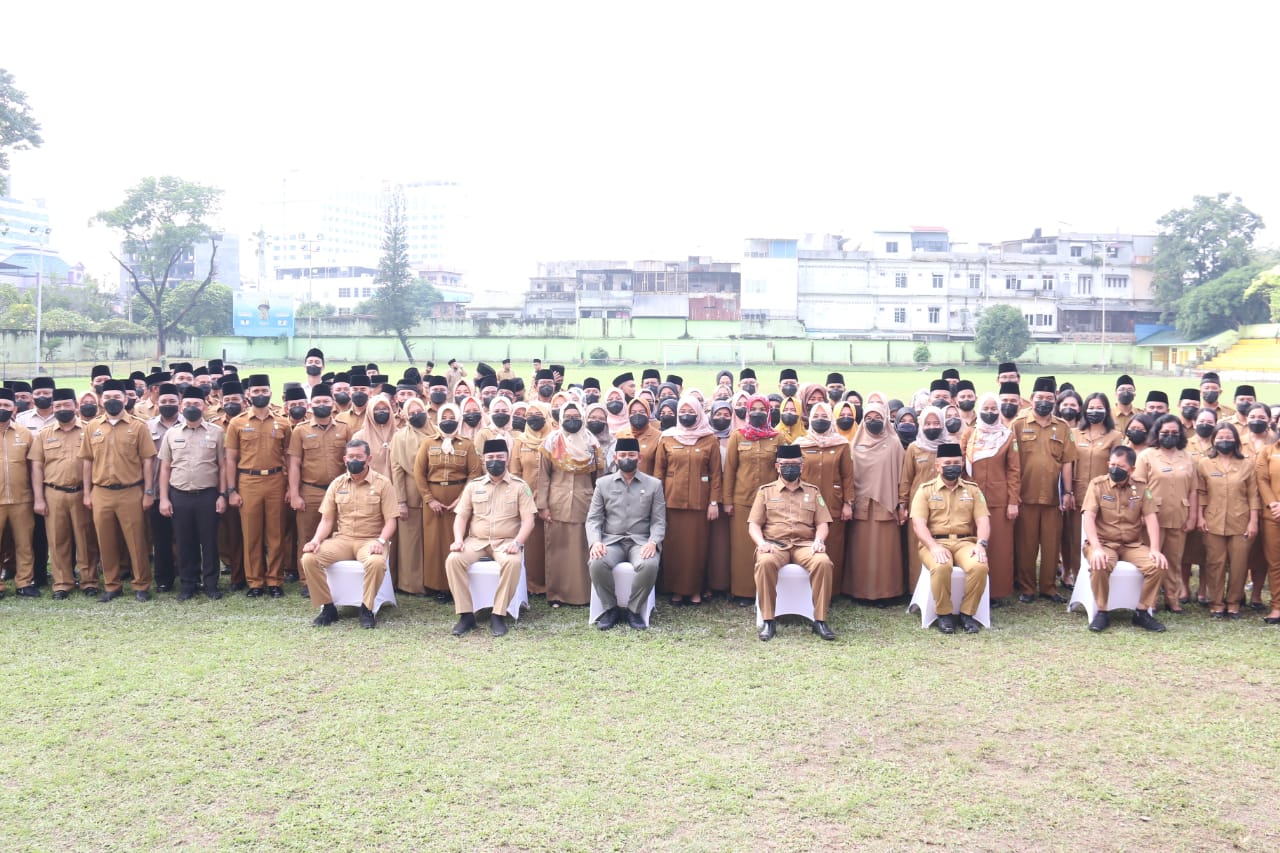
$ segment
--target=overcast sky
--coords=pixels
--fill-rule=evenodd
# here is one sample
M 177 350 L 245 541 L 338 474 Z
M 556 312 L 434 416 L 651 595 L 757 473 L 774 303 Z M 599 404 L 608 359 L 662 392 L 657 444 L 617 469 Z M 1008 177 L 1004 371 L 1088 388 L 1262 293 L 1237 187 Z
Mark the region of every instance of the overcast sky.
M 44 147 L 12 157 L 12 194 L 49 199 L 56 244 L 67 258 L 114 279 L 107 234 L 85 225 L 94 212 L 116 205 L 138 177 L 171 173 L 227 189 L 222 227 L 247 235 L 257 228 L 262 201 L 279 197 L 280 178 L 293 167 L 403 179 L 450 178 L 468 185 L 482 246 L 468 270 L 475 287 L 520 289 L 540 258 L 740 258 L 743 237 L 825 232 L 860 236 L 882 226 L 946 225 L 963 241 L 1012 239 L 1033 230 L 1154 232 L 1157 217 L 1197 195 L 1231 190 L 1275 228 L 1280 221 L 1276 43 L 1280 11 L 1273 3 L 698 3 L 556 3 L 226 2 L 198 4 L 125 0 L 114 3 L 8 3 L 0 64 L 14 74 L 43 125 Z

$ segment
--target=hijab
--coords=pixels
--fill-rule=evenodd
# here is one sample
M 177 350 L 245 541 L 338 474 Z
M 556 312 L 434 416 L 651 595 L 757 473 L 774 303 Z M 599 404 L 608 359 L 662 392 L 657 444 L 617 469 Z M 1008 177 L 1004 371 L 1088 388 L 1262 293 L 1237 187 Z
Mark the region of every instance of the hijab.
M 673 438 L 683 445 L 688 446 L 694 445 L 703 437 L 714 434 L 699 400 L 691 394 L 686 394 L 678 400 L 676 411 L 678 420 L 680 409 L 687 405 L 693 409 L 697 419 L 692 427 L 685 427 L 678 422 L 675 426 L 663 431 L 661 436 Z
M 617 415 L 613 415 L 606 410 L 608 428 L 609 434 L 615 434 L 628 425 L 628 411 L 626 395 L 619 389 L 614 387 L 605 395 L 604 402 L 607 403 L 616 399 L 623 403 L 622 411 Z
M 593 434 L 599 444 L 603 447 L 609 447 L 614 443 L 613 431 L 609 422 L 609 413 L 602 403 L 597 402 L 586 406 L 583 418 L 584 422 L 584 431 L 591 414 L 598 410 L 602 412 L 606 417 L 605 422 L 606 426 L 604 431 L 598 435 Z
M 972 474 L 972 463 L 994 456 L 1012 436 L 1012 430 L 1002 422 L 1002 418 L 997 418 L 995 424 L 989 425 L 979 416 L 972 429 L 968 445 L 969 470 Z M 998 396 L 988 391 L 980 397 L 976 407 L 979 412 L 988 399 L 999 403 Z
M 461 413 L 459 417 L 459 425 L 456 434 L 460 437 L 474 440 L 476 433 L 485 426 L 485 420 L 483 403 L 477 398 L 473 396 L 467 396 L 458 406 Z M 461 418 L 466 412 L 467 407 L 469 403 L 475 403 L 481 415 L 480 423 L 472 427 L 463 422 Z
M 799 412 L 806 421 L 810 416 L 811 405 L 808 401 L 810 396 L 816 391 L 820 390 L 822 393 L 822 403 L 828 400 L 827 390 L 825 385 L 820 385 L 816 383 L 807 383 L 801 389 L 798 395 Z
M 452 402 L 447 402 L 439 407 L 437 414 L 437 430 L 443 438 L 442 449 L 445 454 L 454 454 L 454 439 L 458 437 L 458 430 L 462 427 L 460 406 Z M 456 427 L 453 433 L 445 433 L 438 429 L 439 422 L 446 413 L 451 413 L 456 423 Z
M 843 401 L 835 409 L 833 421 L 833 427 L 846 442 L 852 443 L 854 437 L 858 429 L 857 414 L 855 407 L 851 402 Z M 848 430 L 840 430 L 834 423 L 844 412 L 848 408 L 848 416 L 854 419 L 854 425 Z
M 576 473 L 589 470 L 595 458 L 599 445 L 595 438 L 585 427 L 585 418 L 584 425 L 577 433 L 567 433 L 562 426 L 552 431 L 543 442 L 542 451 L 555 467 L 570 473 Z M 563 405 L 558 413 L 557 423 L 562 424 L 566 414 L 572 410 L 582 414 L 580 403 L 568 402 Z
M 728 427 L 722 431 L 717 431 L 712 428 L 712 434 L 716 435 L 722 442 L 727 440 L 734 428 L 732 405 L 727 401 L 717 401 L 712 403 L 708 419 L 708 423 L 715 414 L 722 409 L 727 410 L 730 415 L 730 422 Z
M 898 501 L 898 489 L 905 452 L 892 428 L 886 404 L 869 400 L 864 410 L 865 414 L 879 413 L 885 425 L 879 436 L 874 435 L 867 429 L 865 416 L 854 437 L 853 448 L 856 493 L 859 498 L 865 496 L 877 503 L 887 512 L 894 512 Z
M 369 468 L 384 476 L 390 477 L 390 445 L 397 427 L 393 417 L 389 417 L 386 424 L 377 424 L 373 417 L 376 409 L 383 406 L 390 414 L 395 410 L 391 399 L 383 392 L 371 396 L 366 408 L 362 427 L 353 437 L 366 441 L 370 447 Z
M 545 422 L 541 430 L 534 430 L 527 422 L 523 431 L 515 434 L 515 438 L 522 446 L 532 449 L 540 448 L 543 442 L 553 431 L 551 411 L 548 405 L 539 401 L 527 402 L 526 413 L 526 419 L 536 412 L 544 418 Z
M 796 443 L 802 446 L 816 446 L 822 448 L 848 443 L 846 439 L 842 437 L 836 428 L 830 407 L 825 403 L 813 403 L 810 414 L 810 425 L 806 434 L 799 437 Z M 824 414 L 831 423 L 825 433 L 817 433 L 812 426 L 812 421 L 818 412 Z
M 755 402 L 763 403 L 767 414 L 769 407 L 769 402 L 767 397 L 758 394 L 749 396 L 746 401 L 746 406 L 748 413 L 748 422 L 739 429 L 739 433 L 744 438 L 751 441 L 767 439 L 778 435 L 777 431 L 766 421 L 765 425 L 759 428 L 752 426 L 749 422 L 750 411 Z
M 513 449 L 514 445 L 510 419 L 505 427 L 499 427 L 492 422 L 491 416 L 496 411 L 504 411 L 511 416 L 513 408 L 510 402 L 502 397 L 495 397 L 490 404 L 487 428 L 492 438 L 501 438 L 507 442 L 509 454 Z
M 930 406 L 925 408 L 920 412 L 917 422 L 917 435 L 914 442 L 916 449 L 930 453 L 936 453 L 939 445 L 943 443 L 955 443 L 946 441 L 945 416 L 942 409 Z M 936 418 L 938 422 L 937 426 L 942 432 L 938 439 L 930 440 L 925 436 L 926 420 L 931 417 Z

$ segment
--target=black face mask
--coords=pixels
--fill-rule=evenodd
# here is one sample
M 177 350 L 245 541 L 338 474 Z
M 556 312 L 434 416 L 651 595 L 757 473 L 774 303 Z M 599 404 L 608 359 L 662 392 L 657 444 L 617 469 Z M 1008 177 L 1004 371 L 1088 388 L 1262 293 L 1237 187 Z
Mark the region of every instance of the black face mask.
M 482 418 L 482 413 L 478 412 L 468 412 L 463 414 L 462 421 L 467 425 L 471 427 L 478 426 Z
M 366 392 L 353 392 L 351 396 L 351 401 L 354 406 L 358 408 L 361 408 L 368 404 L 369 394 Z
M 76 411 L 62 410 L 55 413 L 55 417 L 59 423 L 65 424 L 70 423 L 76 418 Z
M 735 416 L 740 420 L 746 420 L 747 418 L 748 412 L 746 408 L 736 408 L 734 411 Z
M 865 422 L 866 429 L 873 435 L 878 435 L 882 433 L 884 429 L 884 421 L 877 419 L 872 419 Z
M 38 397 L 34 397 L 33 402 L 35 407 L 40 410 L 46 410 L 52 407 L 52 396 L 40 396 Z
M 1195 431 L 1198 436 L 1202 438 L 1209 438 L 1213 433 L 1215 428 L 1215 424 L 1205 423 L 1198 423 L 1195 427 Z
M 1147 440 L 1148 432 L 1144 430 L 1131 429 L 1126 432 L 1126 435 L 1133 444 L 1143 444 Z
M 94 404 L 84 404 L 79 407 L 80 414 L 85 420 L 90 419 L 96 416 L 98 412 L 98 406 Z
M 909 441 L 915 439 L 918 433 L 918 429 L 917 425 L 909 423 L 903 423 L 896 426 L 897 433 L 900 438 Z M 941 433 L 940 429 L 934 428 L 939 437 Z M 926 430 L 926 438 L 928 431 Z
M 782 423 L 788 426 L 794 425 L 799 419 L 798 414 L 793 412 L 784 412 L 780 414 L 780 419 Z
M 546 419 L 540 416 L 527 417 L 526 424 L 527 428 L 532 430 L 535 432 L 541 431 L 546 425 Z
M 1017 416 L 1018 412 L 1018 403 L 1000 403 L 1000 413 L 1007 419 L 1011 420 Z
M 1070 423 L 1074 423 L 1079 417 L 1079 410 L 1073 407 L 1068 407 L 1059 409 L 1059 416 Z
M 770 425 L 775 427 L 778 426 L 781 421 L 781 412 L 777 409 L 771 409 L 768 416 Z
M 942 466 L 941 472 L 944 479 L 950 482 L 954 482 L 960 478 L 964 466 L 948 464 Z
M 661 429 L 665 430 L 674 427 L 676 423 L 676 419 L 675 415 L 666 414 L 659 416 L 659 424 Z
M 408 417 L 408 422 L 410 426 L 416 429 L 421 429 L 427 423 L 427 416 L 425 412 L 416 412 Z
M 1114 466 L 1109 468 L 1109 475 L 1111 480 L 1116 483 L 1123 483 L 1128 477 L 1128 472 L 1123 468 Z
M 618 459 L 617 463 L 619 470 L 625 473 L 630 473 L 637 470 L 639 460 L 635 458 L 625 458 L 623 459 Z
M 581 419 L 577 418 L 567 418 L 561 422 L 561 426 L 564 432 L 571 434 L 577 433 L 582 427 L 583 423 Z
M 240 403 L 232 402 L 226 403 L 225 401 L 222 406 L 222 411 L 229 417 L 235 417 L 243 411 L 243 407 Z
M 511 424 L 514 431 L 524 431 L 526 424 L 526 419 L 520 416 L 516 416 L 512 418 Z
M 742 390 L 748 394 L 753 395 L 756 393 L 757 388 L 757 384 L 754 382 L 747 382 L 742 385 Z
M 358 475 L 364 471 L 366 466 L 365 460 L 347 460 L 345 465 L 348 472 L 353 475 Z
M 1242 416 L 1246 416 L 1253 404 L 1252 402 L 1236 403 L 1236 411 Z
M 203 413 L 200 409 L 193 406 L 183 409 L 182 415 L 189 422 L 194 423 L 202 419 Z
M 494 478 L 501 478 L 505 473 L 507 463 L 503 460 L 489 460 L 484 463 L 487 472 Z
M 544 399 L 548 399 L 554 395 L 554 385 L 543 384 L 538 386 L 537 391 L 540 398 Z
M 379 410 L 372 413 L 372 415 L 374 422 L 380 425 L 388 423 L 392 414 L 385 410 Z
M 304 370 L 308 376 L 320 376 L 322 372 L 322 367 L 315 365 L 307 365 Z
M 980 418 L 986 425 L 993 425 L 999 420 L 999 412 L 984 411 L 979 413 Z
M 466 400 L 468 395 L 462 394 L 455 394 L 453 400 L 454 403 L 460 406 Z
M 588 431 L 594 435 L 598 435 L 602 434 L 607 426 L 606 421 L 590 420 L 586 424 Z
M 718 432 L 722 432 L 728 429 L 731 425 L 731 420 L 720 418 L 715 418 L 710 422 L 713 429 Z
M 948 432 L 953 434 L 959 432 L 962 427 L 962 420 L 958 418 L 950 418 L 945 421 L 945 427 Z
M 6 423 L 12 418 L 15 413 L 13 410 L 5 409 L 0 409 L 0 423 Z
M 780 466 L 779 474 L 787 482 L 795 482 L 801 477 L 802 465 L 794 464 L 785 464 Z
M 589 405 L 597 403 L 599 399 L 600 395 L 597 393 L 586 393 L 583 398 L 585 403 Z
M 295 421 L 300 421 L 306 417 L 307 411 L 306 406 L 294 406 L 289 408 L 289 416 Z
M 118 416 L 124 409 L 124 402 L 117 399 L 108 400 L 103 402 L 103 407 L 109 415 Z
M 1220 395 L 1220 391 L 1203 391 L 1201 395 L 1203 402 L 1209 405 L 1213 405 L 1218 402 Z
M 610 414 L 617 415 L 621 413 L 624 407 L 623 401 L 617 400 L 610 400 L 605 407 Z
M 131 412 L 133 411 L 137 401 L 136 398 L 131 399 L 127 398 L 125 402 L 125 407 L 127 411 Z M 21 409 L 25 410 L 25 406 Z
M 629 416 L 629 424 L 633 429 L 638 430 L 645 428 L 649 422 L 648 416 L 641 413 L 637 413 Z
M 1179 442 L 1180 434 L 1160 433 L 1158 437 L 1160 446 L 1167 449 L 1172 449 L 1176 448 Z
M 1120 404 L 1125 405 L 1131 404 L 1135 398 L 1134 392 L 1128 391 L 1117 391 L 1117 399 Z
M 1220 441 L 1216 441 L 1214 444 L 1215 449 L 1220 453 L 1229 455 L 1234 453 L 1237 445 L 1235 441 L 1227 440 Z
M 1197 406 L 1191 405 L 1181 407 L 1181 415 L 1186 420 L 1192 420 L 1197 416 L 1199 409 Z
M 828 390 L 828 396 L 832 403 L 839 402 L 843 395 L 843 392 L 840 390 Z
M 440 405 L 445 403 L 448 396 L 446 391 L 441 390 L 439 391 L 431 391 L 429 394 L 429 399 L 433 404 Z
M 831 421 L 827 419 L 812 419 L 810 424 L 814 432 L 821 434 L 827 432 L 831 425 Z
M 855 424 L 855 419 L 851 417 L 841 417 L 836 419 L 836 423 L 839 430 L 846 431 L 852 429 Z
M 924 427 L 923 434 L 927 440 L 934 441 L 940 438 L 942 433 L 942 429 L 937 427 Z M 900 432 L 902 431 L 900 426 Z
M 332 415 L 333 407 L 329 405 L 320 404 L 322 405 L 313 405 L 312 410 L 312 414 L 316 420 L 324 420 L 328 418 Z
M 441 420 L 438 425 L 439 430 L 447 435 L 455 432 L 459 423 L 455 420 Z
M 491 422 L 497 427 L 501 428 L 507 426 L 511 419 L 510 413 L 501 412 L 503 413 L 495 413 L 491 415 Z
M 1100 424 L 1104 422 L 1106 414 L 1104 410 L 1086 410 L 1085 415 L 1086 422 L 1092 425 Z
M 1268 422 L 1264 420 L 1251 420 L 1247 422 L 1248 429 L 1255 434 L 1261 434 L 1266 432 L 1269 426 Z
M 1052 414 L 1054 407 L 1054 402 L 1043 400 L 1034 402 L 1033 409 L 1036 414 L 1042 417 L 1048 416 Z
M 972 411 L 976 405 L 976 400 L 970 400 L 966 399 L 958 402 L 957 405 L 960 410 L 966 412 Z
M 696 424 L 698 419 L 696 415 L 690 414 L 682 414 L 678 416 L 678 420 L 681 425 L 687 428 L 691 428 Z
M 172 420 L 177 417 L 179 410 L 179 406 L 174 404 L 166 404 L 158 407 L 159 415 L 165 420 Z
M 267 395 L 256 395 L 250 397 L 250 401 L 253 407 L 258 408 L 266 408 L 269 404 L 271 398 Z
M 351 403 L 351 394 L 344 392 L 334 392 L 333 397 L 335 403 L 341 406 L 345 406 Z
M 767 412 L 756 411 L 749 413 L 749 422 L 751 426 L 758 429 L 764 427 L 768 421 L 769 415 Z
M 781 385 L 781 391 L 784 397 L 792 397 L 797 393 L 799 385 L 788 383 Z

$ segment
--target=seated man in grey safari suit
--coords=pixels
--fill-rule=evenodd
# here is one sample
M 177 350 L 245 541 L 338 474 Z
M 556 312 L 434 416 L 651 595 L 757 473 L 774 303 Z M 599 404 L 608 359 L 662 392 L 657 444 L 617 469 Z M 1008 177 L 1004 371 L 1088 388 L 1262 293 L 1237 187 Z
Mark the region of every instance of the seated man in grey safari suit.
M 628 624 L 634 629 L 643 630 L 647 627 L 642 611 L 655 584 L 659 568 L 659 557 L 666 526 L 666 505 L 661 481 L 637 470 L 640 453 L 639 442 L 633 438 L 619 438 L 614 452 L 618 473 L 600 477 L 596 483 L 586 523 L 587 540 L 590 544 L 589 571 L 593 586 L 605 609 L 597 621 L 599 630 L 609 630 L 615 626 L 625 611 L 618 606 L 612 569 L 621 562 L 629 562 L 636 571 L 625 613 Z

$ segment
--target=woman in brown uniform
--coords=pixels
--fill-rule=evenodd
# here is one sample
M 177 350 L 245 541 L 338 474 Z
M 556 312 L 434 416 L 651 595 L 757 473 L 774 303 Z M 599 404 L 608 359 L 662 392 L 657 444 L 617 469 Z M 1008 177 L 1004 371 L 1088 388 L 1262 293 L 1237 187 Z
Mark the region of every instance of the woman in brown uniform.
M 1014 568 L 1013 557 L 1014 529 L 1021 489 L 1020 461 L 1015 436 L 1000 416 L 998 399 L 995 393 L 986 393 L 978 401 L 978 418 L 965 446 L 965 454 L 972 480 L 977 483 L 986 499 L 990 515 L 990 540 L 987 550 L 991 605 L 995 605 L 1014 593 Z
M 651 420 L 649 406 L 644 399 L 638 396 L 627 405 L 628 425 L 613 435 L 615 440 L 619 438 L 636 438 L 640 445 L 640 460 L 638 468 L 641 472 L 652 475 L 660 435 L 660 431 Z
M 422 439 L 413 464 L 413 473 L 422 501 L 423 574 L 425 588 L 437 591 L 437 599 L 444 602 L 450 599 L 444 565 L 453 539 L 454 510 L 467 481 L 483 474 L 483 466 L 472 442 L 457 436 L 460 410 L 456 404 L 446 403 L 439 408 L 436 432 Z
M 801 436 L 805 434 L 806 430 L 802 418 L 801 407 L 796 397 L 785 397 L 780 406 L 780 422 L 777 428 L 780 435 L 785 438 L 787 443 L 793 443 Z
M 435 432 L 435 427 L 428 422 L 425 402 L 415 397 L 405 402 L 402 408 L 406 422 L 393 436 L 391 444 L 392 479 L 396 490 L 400 517 L 396 533 L 396 589 L 408 594 L 418 596 L 425 594 L 422 499 L 414 474 L 417 452 L 422 442 Z
M 888 408 L 869 396 L 862 422 L 852 443 L 855 498 L 851 533 L 848 538 L 842 586 L 843 593 L 856 599 L 875 601 L 896 598 L 903 594 L 902 562 L 900 528 L 906 518 L 906 507 L 898 504 L 898 487 L 905 451 L 889 424 Z
M 1079 508 L 1093 478 L 1108 473 L 1110 452 L 1122 443 L 1124 437 L 1115 428 L 1109 400 L 1103 392 L 1093 392 L 1084 402 L 1083 419 L 1063 419 L 1073 426 L 1069 440 L 1076 444 L 1077 456 L 1073 471 L 1073 490 L 1078 499 L 1076 507 L 1063 512 L 1062 554 L 1063 584 L 1069 588 L 1073 586 L 1081 567 L 1082 512 Z M 1075 402 L 1074 398 L 1060 396 L 1059 406 L 1072 406 Z M 1162 542 L 1162 551 L 1167 557 L 1169 552 Z M 1075 392 L 1063 392 L 1067 395 Z
M 522 479 L 535 494 L 538 485 L 542 443 L 552 431 L 550 410 L 546 404 L 539 402 L 527 403 L 524 429 L 514 434 L 515 450 L 511 458 L 510 470 L 513 475 Z M 539 514 L 535 518 L 534 529 L 526 541 L 525 556 L 526 581 L 530 594 L 545 594 L 545 526 L 542 518 Z
M 852 508 L 855 495 L 852 451 L 849 444 L 835 428 L 829 404 L 819 401 L 810 406 L 808 431 L 795 442 L 802 448 L 803 467 L 802 480 L 818 487 L 832 517 L 826 540 L 826 552 L 833 565 L 831 587 L 834 596 L 841 589 L 845 556 L 845 543 L 848 524 L 852 519 Z
M 1181 565 L 1187 529 L 1193 527 L 1198 517 L 1198 497 L 1196 477 L 1196 462 L 1186 451 L 1187 440 L 1181 422 L 1176 415 L 1166 414 L 1156 420 L 1154 427 L 1157 446 L 1142 452 L 1139 456 L 1132 475 L 1134 482 L 1144 486 L 1156 501 L 1160 529 L 1160 550 L 1169 562 L 1170 569 Z M 1173 613 L 1183 613 L 1180 602 L 1181 578 L 1173 571 L 1167 571 L 1162 583 L 1166 609 Z
M 672 604 L 682 604 L 687 597 L 692 604 L 700 604 L 706 585 L 707 561 L 710 523 L 719 518 L 718 504 L 723 501 L 723 480 L 719 443 L 696 398 L 687 394 L 678 401 L 676 426 L 663 432 L 656 454 L 654 476 L 662 481 L 667 513 L 667 538 L 678 545 L 662 554 L 662 590 L 671 594 Z
M 836 406 L 834 411 L 835 427 L 838 433 L 847 443 L 851 445 L 858 426 L 859 409 L 861 402 L 855 403 L 847 399 Z
M 944 427 L 944 412 L 941 408 L 927 407 L 920 414 L 920 426 L 915 440 L 905 448 L 899 482 L 898 504 L 908 508 L 916 491 L 922 483 L 937 476 L 935 465 L 938 444 L 943 443 L 956 443 L 954 438 L 946 434 Z M 907 591 L 914 591 L 921 568 L 917 536 L 912 527 L 907 524 L 906 533 Z
M 1247 459 L 1255 461 L 1260 453 L 1274 444 L 1277 435 L 1271 430 L 1269 409 L 1265 403 L 1255 402 L 1250 407 L 1245 416 L 1245 429 L 1241 430 L 1242 450 Z M 1264 536 L 1266 531 L 1265 525 L 1260 525 L 1260 535 L 1255 538 L 1250 549 L 1249 564 L 1251 591 L 1249 607 L 1257 612 L 1266 608 L 1262 600 L 1263 590 L 1267 583 L 1268 573 Z M 1266 517 L 1265 509 L 1260 515 Z
M 747 399 L 748 424 L 730 436 L 726 452 L 724 475 L 725 511 L 731 518 L 731 592 L 740 607 L 753 604 L 756 590 L 754 579 L 756 546 L 748 531 L 748 515 L 760 486 L 777 479 L 775 464 L 777 447 L 789 442 L 770 426 L 768 418 L 769 402 L 763 395 L 753 395 Z
M 511 430 L 512 412 L 512 404 L 504 397 L 498 397 L 492 398 L 485 421 L 475 434 L 473 442 L 478 452 L 482 452 L 485 441 L 501 439 L 507 443 L 510 458 L 514 448 L 514 438 Z
M 1197 462 L 1199 511 L 1199 524 L 1206 551 L 1205 565 L 1210 603 L 1210 616 L 1238 618 L 1247 576 L 1248 549 L 1257 533 L 1260 504 L 1253 461 L 1245 458 L 1241 451 L 1238 434 L 1233 426 L 1223 423 L 1214 428 L 1214 448 Z M 1224 576 L 1229 576 L 1224 599 Z
M 589 549 L 585 527 L 597 473 L 604 468 L 599 445 L 586 429 L 582 406 L 569 401 L 559 410 L 559 426 L 542 443 L 537 488 L 535 492 L 536 505 L 545 524 L 546 596 L 553 608 L 562 604 L 585 605 L 589 603 L 591 585 L 587 566 Z
M 1208 600 L 1205 594 L 1204 581 L 1204 555 L 1203 538 L 1197 525 L 1186 535 L 1181 568 L 1181 587 L 1180 604 L 1190 604 L 1191 588 L 1191 574 L 1193 565 L 1200 567 L 1200 581 L 1196 601 L 1201 606 L 1208 606 Z M 1195 419 L 1195 433 L 1188 437 L 1187 451 L 1195 464 L 1213 448 L 1213 435 L 1217 422 L 1217 411 L 1213 408 L 1201 408 Z
M 707 587 L 702 598 L 706 599 L 713 593 L 728 594 L 730 588 L 731 566 L 731 551 L 730 517 L 721 511 L 717 518 L 710 523 L 707 568 Z M 714 402 L 711 407 L 709 423 L 717 440 L 723 472 L 728 444 L 733 431 L 734 415 L 731 402 Z M 728 493 L 722 489 L 721 505 Z
M 1268 567 L 1269 583 L 1272 593 L 1270 613 L 1263 620 L 1269 624 L 1280 624 L 1280 597 L 1275 592 L 1280 589 L 1280 446 L 1273 443 L 1258 453 L 1255 458 L 1255 477 L 1262 504 L 1260 514 L 1262 518 L 1261 533 Z
M 393 407 L 389 397 L 382 393 L 371 396 L 367 405 L 362 426 L 354 434 L 352 438 L 365 440 L 370 446 L 369 468 L 390 479 L 392 475 L 391 468 L 390 451 L 391 441 L 397 428 L 392 413 Z

